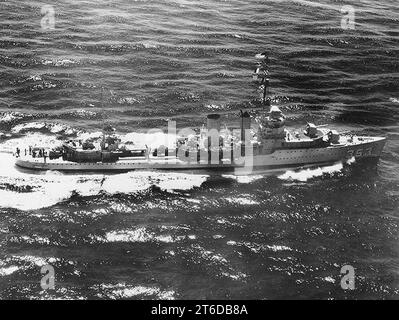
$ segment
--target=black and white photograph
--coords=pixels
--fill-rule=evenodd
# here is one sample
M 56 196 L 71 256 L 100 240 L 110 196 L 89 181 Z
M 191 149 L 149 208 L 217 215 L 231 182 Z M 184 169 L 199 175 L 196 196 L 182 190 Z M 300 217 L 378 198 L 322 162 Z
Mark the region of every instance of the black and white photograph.
M 399 0 L 0 0 L 0 300 L 129 300 L 133 303 L 146 303 L 145 309 L 136 309 L 136 315 L 178 318 L 227 315 L 256 317 L 251 301 L 280 300 L 399 300 Z

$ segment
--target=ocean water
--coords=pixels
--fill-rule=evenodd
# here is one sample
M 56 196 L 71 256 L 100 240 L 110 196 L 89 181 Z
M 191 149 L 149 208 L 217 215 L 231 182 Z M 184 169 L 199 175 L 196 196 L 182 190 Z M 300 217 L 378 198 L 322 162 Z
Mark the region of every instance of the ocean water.
M 0 6 L 0 150 L 0 256 L 0 299 L 95 299 L 99 298 L 164 299 L 366 299 L 395 299 L 399 297 L 399 125 L 399 9 L 397 0 L 362 1 L 192 0 L 107 0 L 1 1 Z M 126 141 L 157 143 L 161 137 L 148 129 L 166 129 L 166 119 L 176 120 L 178 128 L 202 126 L 207 113 L 220 112 L 226 125 L 234 125 L 240 108 L 260 109 L 259 89 L 251 80 L 255 53 L 269 51 L 272 101 L 289 117 L 288 126 L 294 129 L 302 127 L 309 121 L 319 124 L 327 123 L 341 130 L 389 137 L 378 164 L 340 163 L 327 167 L 277 173 L 259 172 L 246 176 L 200 173 L 131 172 L 113 175 L 89 174 L 66 175 L 59 172 L 32 173 L 15 169 L 10 151 L 19 145 L 56 143 L 60 139 L 98 135 L 104 117 Z M 355 268 L 355 290 L 346 291 L 341 288 L 341 267 L 349 264 Z M 41 267 L 48 264 L 55 269 L 55 290 L 41 289 Z M 55 30 L 43 30 L 41 8 L 50 3 L 55 11 Z M 352 5 L 355 10 L 355 30 L 341 27 L 343 5 Z

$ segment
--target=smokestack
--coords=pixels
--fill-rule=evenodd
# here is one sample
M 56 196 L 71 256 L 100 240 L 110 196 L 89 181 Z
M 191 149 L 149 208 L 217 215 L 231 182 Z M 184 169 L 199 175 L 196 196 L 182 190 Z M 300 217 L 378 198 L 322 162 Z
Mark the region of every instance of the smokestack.
M 220 129 L 220 115 L 218 114 L 209 114 L 207 117 L 207 126 L 208 134 L 213 129 L 217 130 L 219 133 Z
M 209 114 L 207 117 L 207 125 L 208 147 L 208 161 L 210 161 L 210 163 L 215 164 L 219 162 L 220 130 L 221 125 L 220 124 L 220 115 L 218 114 Z

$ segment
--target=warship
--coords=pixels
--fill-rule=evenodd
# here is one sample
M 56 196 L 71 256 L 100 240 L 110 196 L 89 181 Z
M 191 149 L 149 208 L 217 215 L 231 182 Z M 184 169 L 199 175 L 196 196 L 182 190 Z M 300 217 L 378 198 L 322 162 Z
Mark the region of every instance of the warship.
M 285 127 L 286 118 L 278 106 L 271 106 L 269 112 L 254 119 L 248 111 L 240 112 L 240 127 L 233 130 L 221 129 L 221 116 L 217 114 L 207 115 L 207 124 L 197 134 L 192 129 L 187 136 L 168 135 L 168 143 L 155 148 L 144 146 L 123 144 L 115 134 L 104 131 L 100 141 L 92 141 L 70 140 L 55 148 L 51 149 L 36 147 L 29 147 L 29 152 L 21 153 L 20 149 L 16 154 L 16 166 L 34 170 L 79 171 L 104 171 L 157 170 L 225 170 L 250 169 L 279 169 L 328 164 L 351 159 L 378 159 L 386 142 L 386 137 L 359 136 L 352 133 L 340 133 L 333 129 L 329 129 L 324 125 L 318 126 L 312 123 L 307 124 L 302 133 L 292 132 Z
M 307 123 L 303 132 L 292 132 L 286 128 L 286 117 L 278 106 L 271 105 L 268 92 L 270 80 L 268 78 L 269 73 L 265 67 L 268 62 L 267 52 L 255 56 L 259 61 L 253 75 L 254 80 L 260 82 L 260 86 L 263 90 L 263 109 L 258 116 L 253 116 L 247 111 L 240 111 L 239 127 L 230 130 L 226 127 L 222 129 L 220 114 L 208 114 L 206 124 L 198 132 L 188 128 L 181 130 L 184 134 L 175 135 L 176 127 L 169 130 L 168 126 L 167 142 L 154 148 L 146 145 L 121 143 L 120 139 L 103 123 L 102 138 L 96 141 L 91 139 L 66 141 L 56 148 L 50 149 L 37 146 L 31 147 L 23 153 L 18 149 L 16 153 L 16 165 L 22 168 L 36 170 L 118 172 L 136 170 L 206 170 L 229 171 L 246 174 L 258 169 L 263 170 L 281 170 L 294 167 L 298 168 L 319 165 L 330 164 L 351 159 L 378 159 L 386 142 L 386 137 L 361 136 L 348 132 L 338 132 L 323 125 L 318 126 L 312 123 Z M 265 106 L 271 107 L 265 113 Z

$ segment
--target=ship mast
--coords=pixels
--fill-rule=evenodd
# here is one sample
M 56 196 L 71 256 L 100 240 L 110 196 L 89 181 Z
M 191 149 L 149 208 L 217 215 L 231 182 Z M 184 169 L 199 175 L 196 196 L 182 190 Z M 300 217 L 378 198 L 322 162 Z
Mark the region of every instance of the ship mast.
M 267 53 L 268 52 L 263 52 L 265 53 L 258 54 L 254 57 L 259 60 L 256 67 L 253 77 L 255 81 L 260 81 L 260 88 L 263 88 L 262 100 L 262 104 L 265 106 L 270 106 L 271 104 L 269 96 L 269 93 L 270 81 L 268 77 L 269 73 L 267 68 L 269 60 Z
M 264 105 L 269 106 L 271 105 L 269 95 L 268 97 L 270 81 L 268 78 L 263 78 L 262 82 L 263 86 L 263 96 L 262 101 Z
M 104 150 L 105 148 L 105 138 L 106 140 L 105 133 L 105 116 L 104 109 L 103 96 L 103 92 L 104 90 L 102 86 L 101 89 L 101 101 L 102 119 L 102 137 L 101 146 L 101 150 Z

